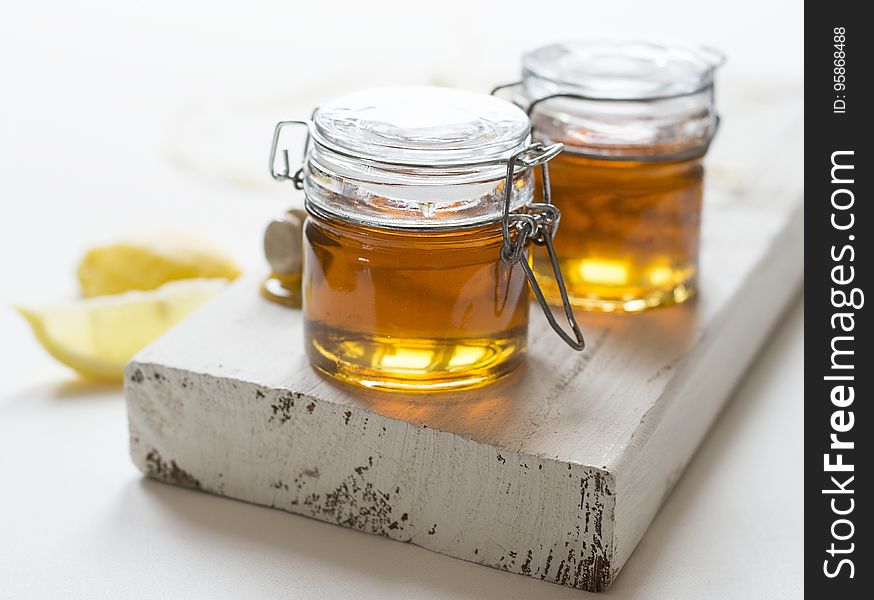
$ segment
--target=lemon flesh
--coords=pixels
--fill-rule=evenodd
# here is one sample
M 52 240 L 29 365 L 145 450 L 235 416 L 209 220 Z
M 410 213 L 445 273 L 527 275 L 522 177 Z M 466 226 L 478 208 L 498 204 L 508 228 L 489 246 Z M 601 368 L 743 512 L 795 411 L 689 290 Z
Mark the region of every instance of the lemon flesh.
M 226 279 L 193 279 L 168 283 L 155 290 L 130 292 L 75 301 L 66 304 L 35 308 L 16 307 L 28 322 L 41 345 L 56 359 L 85 376 L 103 380 L 118 381 L 122 379 L 125 365 L 135 354 L 228 285 Z
M 131 290 L 152 290 L 170 281 L 194 278 L 223 278 L 233 280 L 240 274 L 240 270 L 234 262 L 208 243 L 196 237 L 173 234 L 163 234 L 140 238 L 91 249 L 82 260 L 78 268 L 78 276 L 83 296 L 90 297 L 122 293 Z

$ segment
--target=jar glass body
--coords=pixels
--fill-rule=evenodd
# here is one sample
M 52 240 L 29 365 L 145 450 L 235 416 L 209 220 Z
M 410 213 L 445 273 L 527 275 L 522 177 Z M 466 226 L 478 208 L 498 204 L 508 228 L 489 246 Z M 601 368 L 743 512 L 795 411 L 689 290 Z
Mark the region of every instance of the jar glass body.
M 516 370 L 525 360 L 529 307 L 529 289 L 523 268 L 502 261 L 504 238 L 501 222 L 505 198 L 512 213 L 533 201 L 534 175 L 530 167 L 514 171 L 507 190 L 507 159 L 530 145 L 530 124 L 525 114 L 512 104 L 489 96 L 436 88 L 388 88 L 352 94 L 324 105 L 315 113 L 302 178 L 308 216 L 304 224 L 302 290 L 306 350 L 311 364 L 323 373 L 352 384 L 376 389 L 422 392 L 468 389 L 486 385 Z
M 518 368 L 525 359 L 529 303 L 526 277 L 519 267 L 505 264 L 500 258 L 502 235 L 499 223 L 446 231 L 421 232 L 370 228 L 315 214 L 306 220 L 304 240 L 303 303 L 307 352 L 312 366 L 338 379 L 372 388 L 424 391 L 475 388 L 492 382 Z
M 585 309 L 612 311 L 634 311 L 685 301 L 696 293 L 704 175 L 702 161 L 717 125 L 712 82 L 714 59 L 668 47 L 636 44 L 549 46 L 526 55 L 525 77 L 516 99 L 521 106 L 529 106 L 536 140 L 565 143 L 565 152 L 549 164 L 552 201 L 562 212 L 561 229 L 554 242 L 572 304 Z M 551 303 L 560 300 L 549 260 L 543 251 L 534 251 L 534 266 Z M 542 73 L 558 63 L 558 72 Z M 560 81 L 563 73 L 569 73 L 567 82 Z

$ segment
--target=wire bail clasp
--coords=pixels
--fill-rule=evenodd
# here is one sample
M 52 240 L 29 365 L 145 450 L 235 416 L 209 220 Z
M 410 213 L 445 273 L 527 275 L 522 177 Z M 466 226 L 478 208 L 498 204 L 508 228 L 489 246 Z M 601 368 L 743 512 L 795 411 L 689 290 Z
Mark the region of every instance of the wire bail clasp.
M 569 346 L 578 351 L 585 349 L 585 339 L 574 316 L 553 243 L 560 220 L 560 210 L 551 203 L 549 176 L 547 162 L 563 151 L 563 145 L 559 143 L 547 145 L 540 143 L 535 143 L 508 158 L 502 218 L 503 245 L 501 251 L 501 260 L 508 265 L 521 264 L 530 286 L 551 327 Z M 558 324 L 546 300 L 525 254 L 525 250 L 528 240 L 547 249 L 567 321 L 573 333 L 573 338 Z M 514 175 L 517 168 L 541 167 L 543 201 L 528 203 L 522 212 L 511 213 L 511 205 Z M 517 234 L 514 240 L 511 234 L 514 230 Z
M 279 122 L 275 126 L 271 148 L 269 162 L 269 171 L 272 177 L 277 180 L 287 179 L 292 181 L 296 189 L 303 190 L 303 183 L 304 171 L 303 167 L 296 170 L 292 176 L 288 152 L 287 148 L 282 149 L 284 168 L 280 171 L 276 171 L 276 157 L 280 136 L 284 127 L 291 125 L 299 125 L 303 126 L 307 129 L 307 133 L 304 143 L 304 150 L 303 154 L 305 157 L 310 138 L 310 122 L 299 120 L 288 120 Z

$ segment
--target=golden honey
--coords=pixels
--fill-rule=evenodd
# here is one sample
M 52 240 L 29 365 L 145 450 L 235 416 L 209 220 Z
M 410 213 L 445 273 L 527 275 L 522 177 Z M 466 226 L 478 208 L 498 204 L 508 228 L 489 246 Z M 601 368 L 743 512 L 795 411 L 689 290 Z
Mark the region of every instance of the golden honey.
M 463 229 L 421 232 L 382 229 L 311 215 L 305 224 L 303 285 L 307 352 L 312 365 L 330 376 L 365 387 L 411 391 L 426 391 L 477 388 L 492 382 L 515 370 L 525 359 L 529 300 L 526 279 L 521 267 L 504 264 L 500 258 L 502 237 L 499 223 Z
M 280 274 L 273 272 L 261 284 L 260 289 L 262 296 L 269 300 L 290 308 L 301 308 L 301 278 L 300 274 L 294 274 L 290 275 Z
M 553 203 L 561 210 L 561 226 L 554 242 L 571 303 L 585 309 L 634 311 L 684 301 L 695 293 L 696 285 L 702 193 L 703 169 L 700 158 L 677 161 L 647 162 L 636 160 L 611 160 L 587 157 L 565 152 L 550 163 L 550 177 Z M 534 265 L 546 293 L 554 301 L 559 296 L 547 254 L 539 248 L 534 251 Z

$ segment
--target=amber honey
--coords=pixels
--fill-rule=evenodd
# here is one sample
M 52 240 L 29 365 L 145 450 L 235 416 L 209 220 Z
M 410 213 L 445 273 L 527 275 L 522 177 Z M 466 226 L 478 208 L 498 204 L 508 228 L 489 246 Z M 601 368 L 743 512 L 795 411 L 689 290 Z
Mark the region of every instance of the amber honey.
M 262 296 L 274 302 L 290 308 L 301 308 L 301 277 L 299 273 L 290 275 L 271 273 L 262 283 L 260 289 Z
M 529 299 L 526 278 L 521 268 L 504 264 L 500 258 L 502 239 L 499 223 L 449 230 L 411 231 L 384 229 L 312 215 L 305 221 L 303 282 L 306 347 L 311 364 L 328 375 L 371 388 L 417 391 L 477 388 L 503 377 L 524 362 L 526 343 Z
M 635 311 L 661 305 L 683 302 L 695 293 L 698 255 L 703 173 L 700 157 L 686 160 L 651 162 L 639 160 L 610 160 L 586 157 L 565 152 L 552 161 L 549 169 L 553 203 L 561 209 L 561 226 L 554 243 L 572 304 L 588 309 L 611 311 Z M 534 255 L 535 269 L 551 302 L 559 302 L 558 290 L 545 252 L 538 248 Z
M 523 56 L 523 80 L 514 92 L 514 100 L 531 115 L 535 140 L 564 143 L 565 151 L 549 164 L 552 200 L 561 212 L 561 225 L 554 243 L 572 305 L 586 309 L 609 311 L 634 311 L 683 302 L 697 293 L 698 259 L 703 180 L 702 162 L 719 127 L 714 88 L 715 71 L 724 63 L 724 55 L 710 48 L 669 45 L 640 41 L 607 41 L 564 42 L 535 49 Z M 535 254 L 535 270 L 544 281 L 551 303 L 559 304 L 559 296 L 547 257 L 540 251 Z

